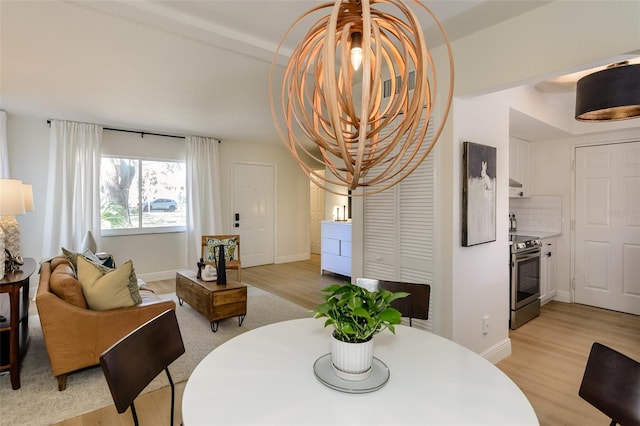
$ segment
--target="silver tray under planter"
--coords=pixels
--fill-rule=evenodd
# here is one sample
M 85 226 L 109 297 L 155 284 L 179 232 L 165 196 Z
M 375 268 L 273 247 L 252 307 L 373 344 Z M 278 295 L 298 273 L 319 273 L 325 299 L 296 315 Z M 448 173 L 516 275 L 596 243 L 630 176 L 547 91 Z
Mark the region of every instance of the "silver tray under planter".
M 320 382 L 328 387 L 342 392 L 351 393 L 366 393 L 375 391 L 383 387 L 387 382 L 390 376 L 389 368 L 382 361 L 373 356 L 372 371 L 368 378 L 361 380 L 348 380 L 338 377 L 335 373 L 331 358 L 331 352 L 322 356 L 315 361 L 313 367 L 315 375 Z

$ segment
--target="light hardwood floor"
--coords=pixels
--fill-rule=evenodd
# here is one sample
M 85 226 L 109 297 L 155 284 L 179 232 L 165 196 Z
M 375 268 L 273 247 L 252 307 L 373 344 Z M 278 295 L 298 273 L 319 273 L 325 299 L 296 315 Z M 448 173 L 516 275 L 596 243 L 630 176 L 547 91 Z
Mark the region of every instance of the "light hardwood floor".
M 606 425 L 609 421 L 605 416 L 578 396 L 578 392 L 591 346 L 595 341 L 605 344 L 635 359 L 640 361 L 640 317 L 582 305 L 552 302 L 542 307 L 540 316 L 510 333 L 513 354 L 497 364 L 523 391 L 533 406 L 542 425 Z
M 535 409 L 541 425 L 608 425 L 608 419 L 597 410 L 578 397 L 578 390 L 590 348 L 594 340 L 608 345 L 640 361 L 640 317 L 581 305 L 552 302 L 543 307 L 540 317 L 511 332 L 512 355 L 497 364 L 523 391 Z M 276 265 L 270 265 L 242 269 L 243 281 L 273 293 L 309 309 L 321 301 L 320 290 L 328 285 L 344 281 L 343 277 L 332 275 L 320 275 L 319 256 L 313 256 L 312 260 Z M 166 424 L 169 416 L 170 391 L 166 388 L 140 396 L 135 402 L 141 424 Z M 130 412 L 118 415 L 113 405 L 58 424 L 68 426 L 79 426 L 103 424 L 132 425 Z M 179 383 L 177 388 L 175 424 L 181 424 L 181 398 L 185 383 Z M 175 283 L 171 280 L 149 283 L 161 292 L 174 291 Z

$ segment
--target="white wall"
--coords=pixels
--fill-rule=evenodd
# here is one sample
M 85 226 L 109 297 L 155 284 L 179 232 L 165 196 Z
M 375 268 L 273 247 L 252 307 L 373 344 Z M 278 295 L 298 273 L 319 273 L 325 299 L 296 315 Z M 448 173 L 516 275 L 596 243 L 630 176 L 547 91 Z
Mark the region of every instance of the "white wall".
M 280 263 L 306 259 L 310 258 L 309 233 L 309 181 L 289 152 L 280 144 L 271 145 L 228 143 L 223 141 L 219 148 L 221 159 L 221 187 L 223 226 L 224 232 L 233 233 L 233 212 L 231 203 L 232 175 L 232 162 L 239 162 L 276 165 L 276 196 L 277 200 L 275 215 L 275 262 Z
M 117 265 L 131 259 L 138 277 L 148 281 L 175 277 L 175 271 L 187 268 L 196 270 L 196 259 L 190 264 L 185 265 L 186 241 L 186 234 L 182 232 L 115 236 L 103 237 L 98 250 L 113 254 Z
M 16 216 L 21 226 L 21 252 L 24 257 L 31 257 L 39 261 L 41 256 L 42 235 L 47 231 L 43 229 L 46 212 L 44 208 L 46 196 L 49 157 L 48 153 L 49 139 L 49 127 L 46 122 L 46 118 L 38 118 L 16 115 L 7 110 L 7 135 L 11 178 L 19 179 L 26 183 L 32 184 L 35 210 L 24 215 Z
M 197 260 L 185 261 L 186 245 L 185 232 L 175 232 L 173 233 L 113 236 L 103 236 L 99 244 L 99 251 L 110 253 L 114 255 L 116 263 L 121 264 L 127 260 L 132 259 L 137 275 L 146 280 L 163 279 L 175 276 L 175 271 L 187 267 L 194 267 Z M 140 134 L 103 130 L 103 154 L 160 160 L 185 160 L 184 139 L 171 138 L 145 134 L 142 138 Z
M 223 142 L 220 147 L 222 188 L 221 199 L 223 207 L 223 225 L 226 232 L 232 232 L 231 213 L 225 214 L 230 208 L 230 165 L 232 161 L 242 161 L 268 163 L 276 165 L 276 262 L 306 259 L 309 255 L 308 231 L 309 227 L 309 192 L 308 181 L 288 152 L 280 145 L 263 146 L 243 143 L 227 144 Z M 46 188 L 49 152 L 49 127 L 46 122 L 47 117 L 29 117 L 7 111 L 8 118 L 7 122 L 10 166 L 11 177 L 33 185 L 35 211 L 18 217 L 21 227 L 22 255 L 40 261 L 43 236 L 47 231 L 44 227 Z M 173 277 L 176 269 L 195 268 L 195 261 L 185 264 L 185 232 L 172 233 L 103 237 L 99 249 L 114 254 L 118 264 L 132 258 L 138 275 L 147 280 Z M 176 158 L 176 149 L 181 150 L 185 143 L 178 139 L 165 140 L 163 144 L 151 137 L 118 133 L 124 142 L 118 150 L 129 147 L 131 156 L 143 155 L 146 150 L 152 150 L 151 158 Z M 113 137 L 113 132 L 106 131 L 103 139 L 108 140 Z
M 601 61 L 607 58 L 635 51 L 640 48 L 640 26 L 637 21 L 640 14 L 640 2 L 621 0 L 586 0 L 566 1 L 562 0 L 552 2 L 497 25 L 477 32 L 453 43 L 456 71 L 456 95 L 463 96 L 487 93 L 516 86 L 526 82 L 538 81 L 543 77 L 556 76 L 583 69 L 583 65 Z
M 574 157 L 575 147 L 596 144 L 632 141 L 640 141 L 640 130 L 636 129 L 607 132 L 585 136 L 576 136 L 571 138 L 530 143 L 530 173 L 537 178 L 531 180 L 530 185 L 531 195 L 561 195 L 563 200 L 562 217 L 563 226 L 562 234 L 558 239 L 558 268 L 557 272 L 558 292 L 556 299 L 567 302 L 571 300 L 570 284 L 571 280 L 571 252 L 572 236 L 570 230 L 570 225 L 572 217 L 572 175 L 571 164 Z
M 325 220 L 345 220 L 344 215 L 348 215 L 348 197 L 345 195 L 340 195 L 332 193 L 325 191 Z M 339 192 L 343 192 L 347 190 L 343 187 L 337 188 Z M 328 184 L 327 187 L 335 187 L 335 185 Z
M 475 259 L 497 265 L 494 255 L 503 256 L 498 242 L 462 250 L 460 246 L 460 138 L 498 146 L 498 238 L 502 238 L 508 212 L 508 204 L 502 195 L 508 185 L 508 174 L 504 168 L 508 161 L 508 149 L 503 148 L 508 138 L 507 130 L 491 126 L 508 126 L 507 112 L 500 106 L 495 108 L 495 119 L 484 109 L 483 100 L 473 101 L 466 98 L 516 86 L 544 76 L 558 75 L 590 63 L 639 49 L 640 35 L 640 2 L 622 1 L 556 1 L 537 8 L 532 11 L 454 42 L 453 46 L 456 71 L 456 95 L 460 102 L 455 105 L 461 116 L 450 117 L 438 144 L 442 161 L 437 166 L 440 215 L 437 219 L 441 236 L 439 274 L 443 290 L 439 301 L 441 333 L 478 352 L 486 353 L 503 344 L 509 334 L 504 325 L 491 327 L 488 336 L 480 336 L 478 315 L 487 311 L 495 322 L 500 321 L 498 310 L 505 313 L 503 321 L 507 321 L 507 280 L 502 268 L 488 270 L 482 265 L 475 265 Z M 308 241 L 301 241 L 300 235 L 308 235 L 308 199 L 301 195 L 303 190 L 308 194 L 308 185 L 300 181 L 302 173 L 290 171 L 280 147 L 261 147 L 249 144 L 226 145 L 222 142 L 222 157 L 227 162 L 235 159 L 263 162 L 275 161 L 278 166 L 278 194 L 276 251 L 278 258 L 294 258 L 308 252 Z M 17 117 L 7 110 L 11 176 L 33 184 L 37 210 L 44 202 L 43 185 L 46 178 L 46 156 L 48 141 L 46 118 Z M 44 213 L 41 209 L 18 220 L 24 225 L 23 244 L 27 256 L 32 252 L 39 253 Z M 457 268 L 468 268 L 478 267 L 478 275 L 473 277 Z M 437 65 L 442 58 L 442 50 L 433 51 Z M 354 240 L 354 257 L 362 247 Z M 473 105 L 485 120 L 476 120 Z M 149 250 L 136 255 L 154 257 Z M 229 215 L 224 226 L 230 230 Z M 223 194 L 223 200 L 229 200 L 228 194 Z M 615 23 L 615 31 L 611 31 L 611 23 Z M 170 237 L 165 245 L 172 246 Z M 141 241 L 141 247 L 151 242 Z
M 561 195 L 563 201 L 562 212 L 563 232 L 557 239 L 557 276 L 558 290 L 556 298 L 565 301 L 569 301 L 570 283 L 570 256 L 571 238 L 569 229 L 571 210 L 570 206 L 571 200 L 571 144 L 568 140 L 563 142 L 556 141 L 552 142 L 538 142 L 529 144 L 529 158 L 530 176 L 535 178 L 530 180 L 530 195 Z
M 509 256 L 507 214 L 508 206 L 508 186 L 503 184 L 507 180 L 509 168 L 509 112 L 507 100 L 497 95 L 488 95 L 467 100 L 457 99 L 454 106 L 454 139 L 453 146 L 454 158 L 462 160 L 462 143 L 466 141 L 497 147 L 496 241 L 470 247 L 461 247 L 461 197 L 459 191 L 453 201 L 454 208 L 453 217 L 454 226 L 453 241 L 452 290 L 453 312 L 458 314 L 453 316 L 452 329 L 452 338 L 477 352 L 496 351 L 510 352 L 510 343 L 508 339 L 509 274 L 508 263 Z M 489 333 L 482 335 L 482 321 L 484 316 L 489 316 Z M 462 188 L 461 173 L 455 173 L 453 188 Z
M 503 23 L 481 31 L 453 43 L 456 71 L 456 107 L 439 142 L 442 158 L 438 175 L 438 188 L 441 204 L 439 221 L 442 238 L 440 242 L 442 257 L 440 278 L 444 284 L 440 304 L 442 334 L 484 355 L 495 362 L 509 353 L 508 328 L 508 278 L 506 241 L 508 206 L 508 105 L 494 105 L 492 98 L 471 100 L 470 97 L 513 87 L 549 76 L 562 74 L 590 63 L 633 51 L 640 47 L 639 2 L 613 1 L 560 1 L 547 4 Z M 465 249 L 460 246 L 460 211 L 461 141 L 466 140 L 498 146 L 498 175 L 497 242 Z M 486 311 L 492 318 L 487 336 L 480 334 L 481 317 Z M 610 22 L 616 22 L 616 31 L 610 31 Z
M 628 120 L 622 123 L 584 123 L 576 121 L 573 116 L 564 114 L 564 107 L 543 94 L 528 87 L 518 87 L 502 91 L 502 95 L 508 98 L 510 107 L 543 122 L 575 135 L 565 139 L 531 142 L 529 144 L 530 153 L 529 164 L 529 190 L 531 196 L 562 196 L 562 234 L 558 239 L 557 249 L 558 253 L 558 292 L 555 300 L 567 302 L 571 301 L 570 287 L 571 277 L 571 235 L 570 231 L 571 215 L 572 174 L 571 169 L 572 156 L 574 147 L 582 144 L 605 143 L 630 140 L 640 140 L 640 120 Z M 612 130 L 615 126 L 627 128 L 620 130 Z

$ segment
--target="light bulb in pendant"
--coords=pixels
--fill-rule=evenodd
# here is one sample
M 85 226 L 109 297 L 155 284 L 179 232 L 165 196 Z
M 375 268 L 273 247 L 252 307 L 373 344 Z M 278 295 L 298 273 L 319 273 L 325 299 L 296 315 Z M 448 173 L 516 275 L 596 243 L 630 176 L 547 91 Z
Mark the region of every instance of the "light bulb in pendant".
M 362 34 L 359 32 L 355 32 L 351 34 L 351 63 L 354 70 L 358 70 L 362 62 L 362 46 L 361 48 Z

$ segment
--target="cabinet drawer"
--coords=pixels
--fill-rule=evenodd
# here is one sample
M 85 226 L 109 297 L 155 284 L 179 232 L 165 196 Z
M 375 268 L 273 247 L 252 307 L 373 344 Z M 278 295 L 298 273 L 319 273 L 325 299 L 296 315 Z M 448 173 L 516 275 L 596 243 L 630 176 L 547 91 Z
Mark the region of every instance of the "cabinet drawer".
M 342 275 L 349 276 L 351 275 L 351 259 L 349 258 L 339 256 L 330 254 L 322 254 L 321 262 L 322 264 L 322 269 L 325 270 L 337 273 Z
M 210 312 L 211 304 L 211 292 L 199 285 L 194 283 L 187 279 L 179 277 L 176 283 L 176 296 L 181 299 L 203 315 L 208 316 Z
M 321 250 L 323 254 L 325 253 L 337 255 L 340 255 L 340 241 L 336 239 L 326 238 L 322 238 L 322 245 Z
M 509 189 L 509 197 L 512 198 L 520 198 L 525 197 L 524 193 L 523 188 L 511 187 Z
M 191 305 L 195 300 L 205 298 L 209 299 L 209 291 L 201 286 L 190 281 L 190 280 L 180 277 L 177 281 L 176 286 L 176 295 Z
M 239 288 L 241 289 L 236 289 L 224 291 L 218 291 L 213 293 L 213 305 L 215 306 L 229 304 L 246 301 L 246 288 Z
M 246 315 L 246 302 L 238 302 L 234 303 L 230 303 L 221 305 L 214 305 L 210 319 L 211 321 L 215 321 L 221 319 L 228 318 L 236 316 Z
M 351 241 L 351 223 L 329 222 L 322 222 L 322 238 L 328 238 L 342 240 L 346 240 Z
M 352 245 L 351 241 L 341 241 L 340 250 L 340 254 L 341 256 L 350 258 L 352 257 L 351 252 L 352 254 Z

